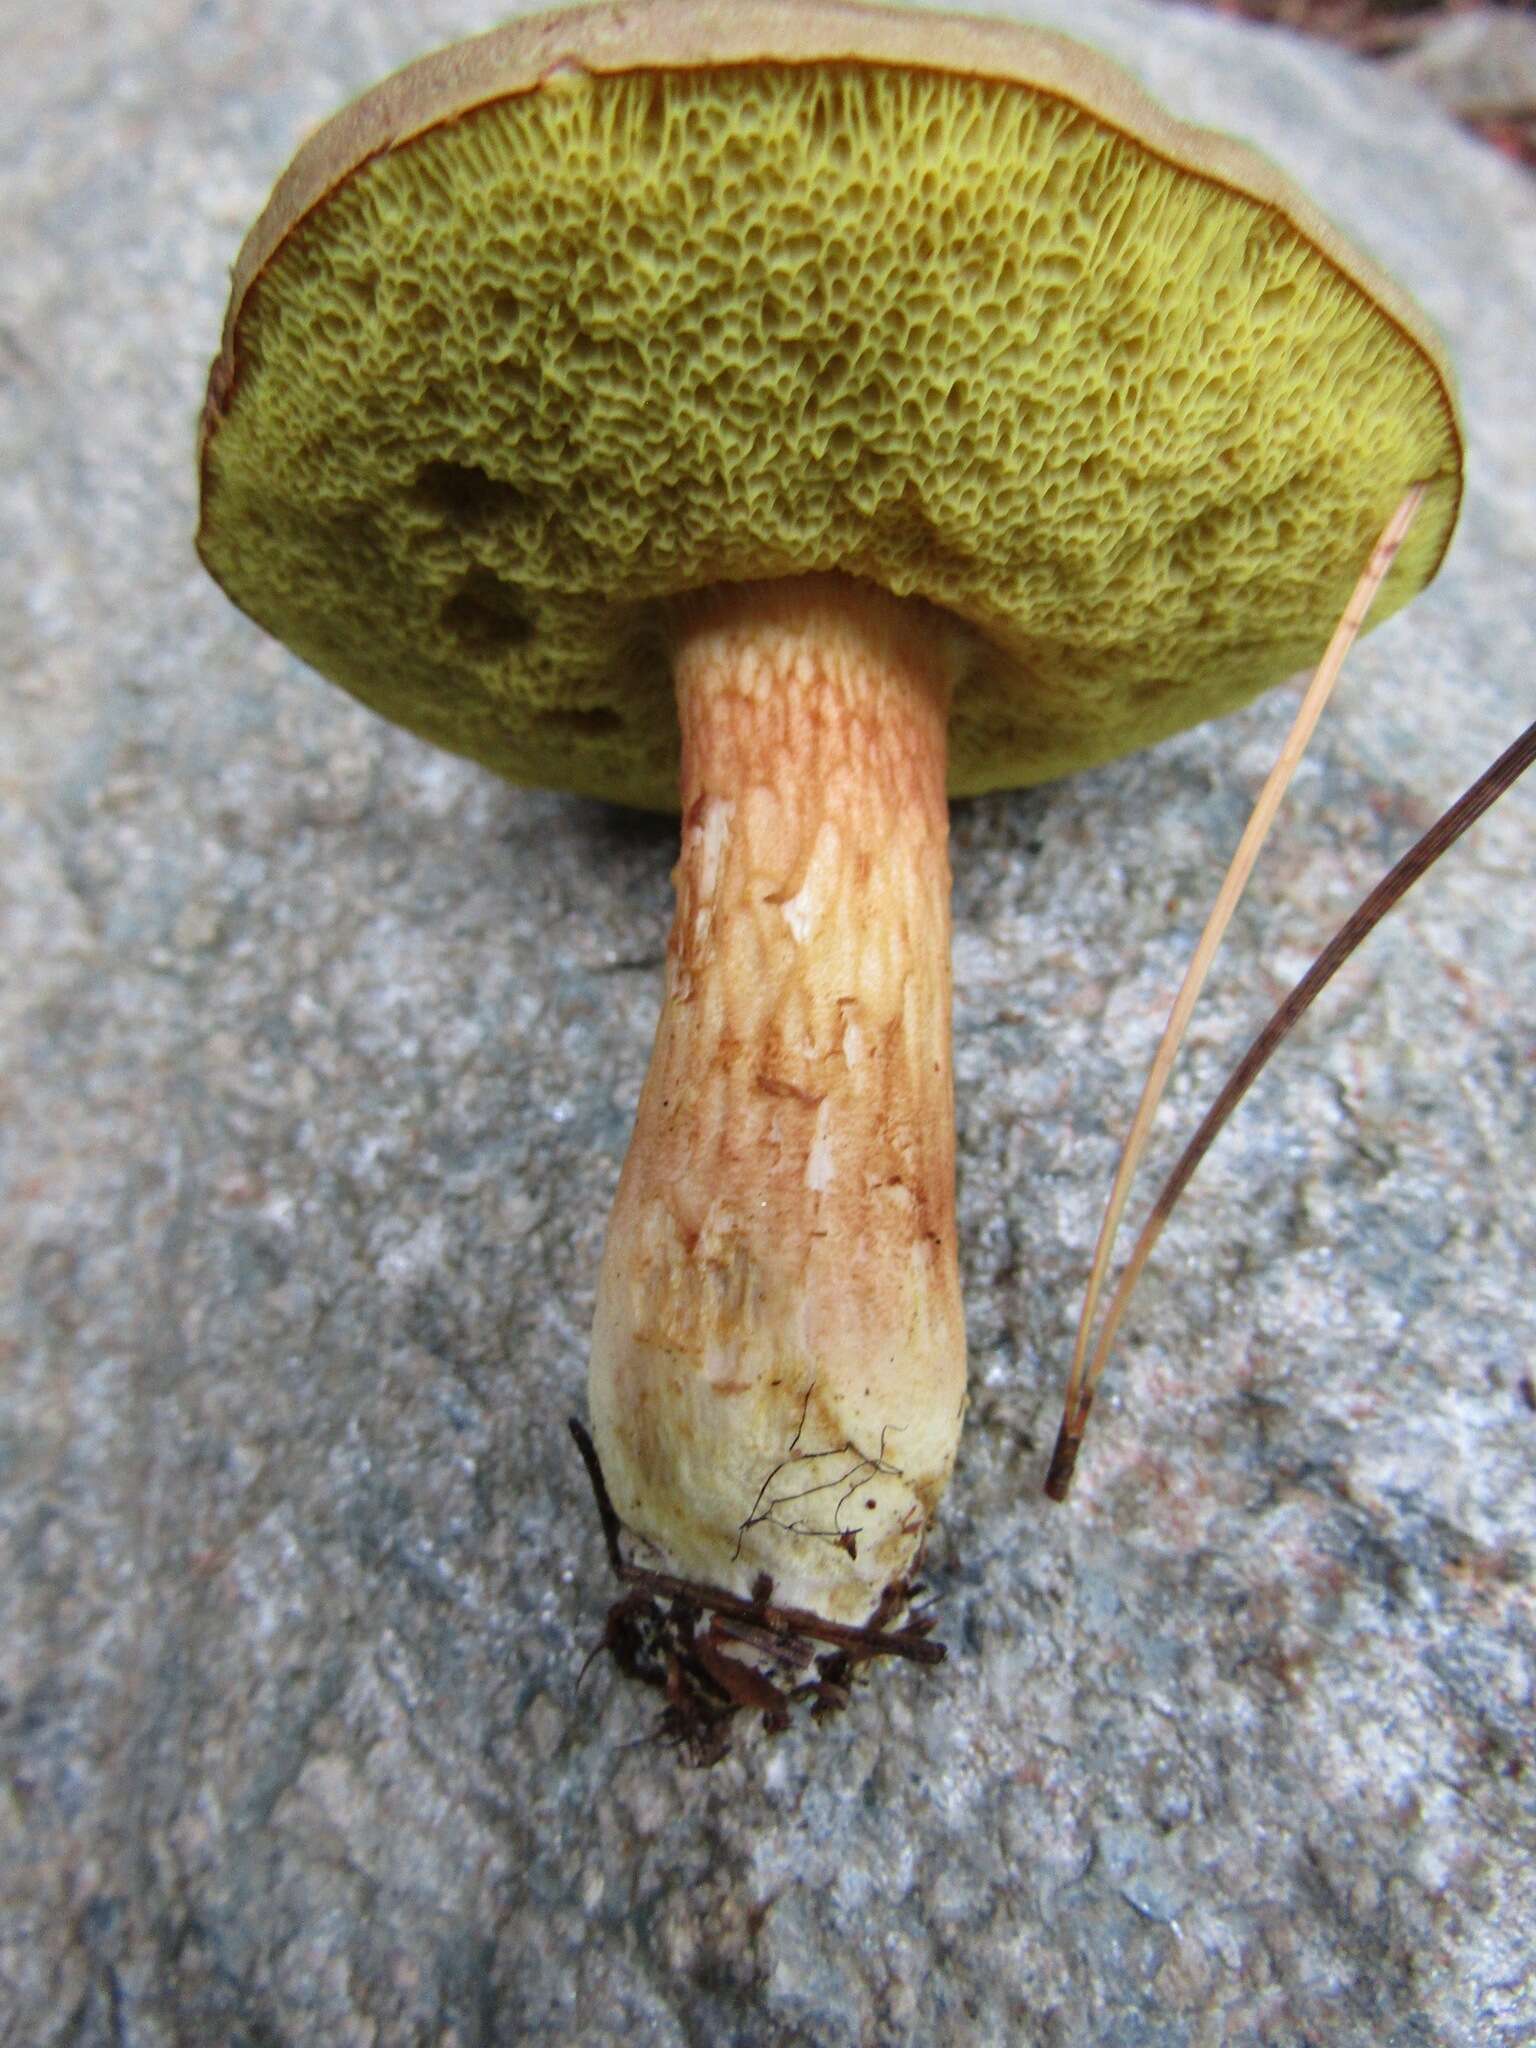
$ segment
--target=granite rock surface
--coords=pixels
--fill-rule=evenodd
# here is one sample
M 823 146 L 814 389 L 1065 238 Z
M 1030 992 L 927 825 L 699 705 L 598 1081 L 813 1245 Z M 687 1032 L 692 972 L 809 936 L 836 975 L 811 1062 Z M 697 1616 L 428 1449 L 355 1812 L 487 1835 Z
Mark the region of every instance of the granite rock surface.
M 760 1741 L 706 1773 L 643 1741 L 651 1708 L 600 1661 L 576 1684 L 613 1589 L 564 1419 L 579 1408 L 599 1243 L 656 1014 L 673 842 L 667 824 L 503 786 L 376 723 L 234 614 L 193 561 L 193 428 L 237 242 L 302 133 L 380 73 L 486 21 L 468 0 L 147 0 L 131 9 L 10 6 L 0 142 L 0 832 L 0 1176 L 0 2040 L 40 2048 L 566 2044 L 1259 2043 L 1511 2048 L 1536 2041 L 1529 1930 L 1536 1921 L 1536 1301 L 1536 936 L 1529 884 L 1536 791 L 1517 790 L 1351 965 L 1205 1166 L 1149 1275 L 1067 1510 L 1039 1499 L 1082 1280 L 1120 1133 L 1215 880 L 1290 715 L 1287 697 L 1075 782 L 955 809 L 957 1064 L 972 1414 L 931 1568 L 951 1661 L 933 1678 L 886 1672 L 840 1723 Z M 1529 718 L 1536 665 L 1536 190 L 1402 83 L 1286 37 L 1120 0 L 1037 10 L 1116 53 L 1182 113 L 1241 133 L 1284 162 L 1424 301 L 1460 365 L 1472 452 L 1466 517 L 1441 580 L 1359 651 L 1213 982 L 1161 1128 L 1164 1159 L 1275 997 L 1373 878 Z

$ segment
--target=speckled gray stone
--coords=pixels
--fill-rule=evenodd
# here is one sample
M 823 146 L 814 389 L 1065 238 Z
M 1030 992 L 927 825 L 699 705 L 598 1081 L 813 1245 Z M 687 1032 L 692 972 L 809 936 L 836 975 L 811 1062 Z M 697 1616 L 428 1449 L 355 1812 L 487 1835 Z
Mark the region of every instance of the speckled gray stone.
M 1206 1166 L 1147 1281 L 1068 1510 L 1039 1499 L 1079 1290 L 1116 1144 L 1194 932 L 1290 709 L 1284 699 L 1073 784 L 961 806 L 954 815 L 962 1243 L 973 1359 L 973 1413 L 932 1564 L 952 1660 L 935 1678 L 885 1673 L 841 1724 L 754 1744 L 710 1774 L 639 1743 L 650 1709 L 600 1663 L 574 1688 L 612 1589 L 564 1418 L 579 1407 L 598 1249 L 657 1005 L 672 839 L 664 824 L 502 786 L 375 723 L 233 614 L 191 559 L 193 424 L 235 246 L 302 132 L 380 72 L 482 22 L 469 0 L 149 0 L 114 10 L 10 4 L 0 152 L 0 603 L 5 673 L 0 1294 L 0 2039 L 27 2048 L 610 2044 L 1518 2044 L 1536 2041 L 1529 1932 L 1536 1919 L 1533 1072 L 1536 966 L 1530 882 L 1534 791 L 1517 791 L 1350 968 Z M 1375 874 L 1529 717 L 1536 666 L 1536 201 L 1532 185 L 1398 84 L 1319 49 L 1200 16 L 1082 0 L 1043 11 L 1118 52 L 1179 109 L 1247 135 L 1287 162 L 1424 299 L 1461 363 L 1472 441 L 1471 498 L 1449 567 L 1428 597 L 1360 650 L 1219 969 L 1164 1121 L 1164 1157 L 1275 995 Z

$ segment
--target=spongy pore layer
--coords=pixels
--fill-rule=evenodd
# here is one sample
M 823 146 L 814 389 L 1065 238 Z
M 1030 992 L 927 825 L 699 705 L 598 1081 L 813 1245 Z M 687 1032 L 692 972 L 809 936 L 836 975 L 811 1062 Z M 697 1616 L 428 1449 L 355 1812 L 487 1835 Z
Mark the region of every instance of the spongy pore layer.
M 1033 782 L 1139 745 L 1227 708 L 1316 658 L 1376 533 L 1409 481 L 1430 479 L 1429 498 L 1377 609 L 1382 618 L 1434 573 L 1456 513 L 1460 457 L 1452 403 L 1432 355 L 1278 209 L 1166 158 L 1065 98 L 1022 84 L 889 66 L 827 62 L 589 74 L 575 67 L 456 117 L 360 164 L 291 227 L 244 293 L 206 439 L 202 553 L 232 598 L 317 668 L 392 719 L 519 780 L 661 807 L 676 801 L 676 725 L 661 629 L 669 596 L 722 581 L 836 569 L 946 606 L 968 630 L 950 734 L 953 791 Z

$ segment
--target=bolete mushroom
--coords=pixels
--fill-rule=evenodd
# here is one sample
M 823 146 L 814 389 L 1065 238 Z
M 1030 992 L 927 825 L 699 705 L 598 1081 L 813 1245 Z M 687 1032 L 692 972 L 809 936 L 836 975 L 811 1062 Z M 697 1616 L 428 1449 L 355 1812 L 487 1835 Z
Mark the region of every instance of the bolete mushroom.
M 896 1616 L 953 1462 L 966 1394 L 954 1207 L 946 797 L 1060 776 L 1230 709 L 1315 659 L 1383 519 L 1414 480 L 1427 495 L 1375 614 L 1384 618 L 1435 573 L 1456 519 L 1462 457 L 1448 365 L 1422 314 L 1272 166 L 1236 143 L 1178 124 L 1091 50 L 1012 24 L 818 0 L 629 0 L 520 22 L 413 64 L 340 114 L 301 149 L 242 249 L 202 427 L 202 559 L 239 606 L 365 704 L 514 780 L 682 812 L 665 1004 L 603 1258 L 591 1363 L 593 1431 L 614 1511 L 661 1570 L 750 1605 L 850 1629 Z

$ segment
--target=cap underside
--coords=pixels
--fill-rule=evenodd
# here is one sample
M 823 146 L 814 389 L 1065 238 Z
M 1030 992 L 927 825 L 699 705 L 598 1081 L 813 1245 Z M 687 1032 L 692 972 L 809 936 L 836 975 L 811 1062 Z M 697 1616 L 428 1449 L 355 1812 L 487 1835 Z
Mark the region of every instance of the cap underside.
M 950 732 L 954 792 L 1034 782 L 1124 751 L 1230 707 L 1316 658 L 1377 531 L 1410 481 L 1429 480 L 1428 498 L 1374 616 L 1405 602 L 1438 566 L 1457 512 L 1461 460 L 1453 404 L 1438 357 L 1280 209 L 1127 136 L 1120 124 L 1028 82 L 843 59 L 591 72 L 576 65 L 466 109 L 363 161 L 295 217 L 238 293 L 205 427 L 202 555 L 231 598 L 322 672 L 389 717 L 514 779 L 663 808 L 675 802 L 677 736 L 663 632 L 667 598 L 716 582 L 834 569 L 943 605 L 969 628 Z

